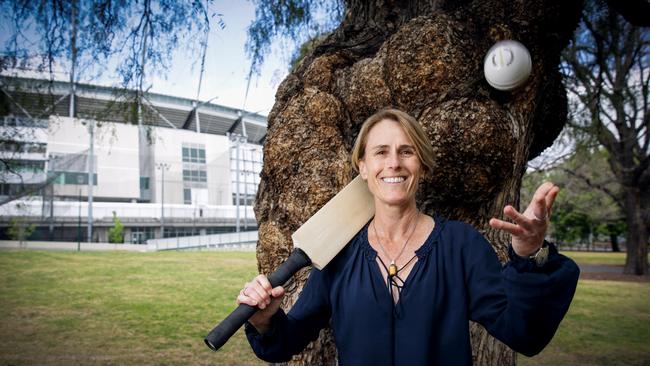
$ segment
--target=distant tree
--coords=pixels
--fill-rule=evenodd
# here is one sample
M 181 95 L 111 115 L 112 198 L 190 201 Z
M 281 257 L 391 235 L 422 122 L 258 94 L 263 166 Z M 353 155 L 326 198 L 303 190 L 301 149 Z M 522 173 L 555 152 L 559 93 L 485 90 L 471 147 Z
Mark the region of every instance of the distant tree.
M 604 235 L 609 237 L 611 246 L 613 252 L 620 252 L 620 246 L 619 248 L 618 238 L 623 234 L 627 233 L 628 229 L 625 221 L 622 219 L 617 221 L 606 223 L 608 222 L 602 223 L 595 228 L 595 233 L 600 235 Z
M 563 53 L 563 70 L 572 113 L 569 124 L 579 147 L 589 149 L 599 145 L 607 151 L 607 162 L 620 191 L 615 192 L 597 179 L 577 170 L 570 171 L 590 186 L 601 190 L 611 197 L 622 209 L 627 228 L 626 243 L 627 251 L 625 273 L 642 275 L 648 273 L 648 240 L 650 225 L 650 29 L 634 26 L 612 11 L 602 1 L 592 0 L 587 2 L 587 9 L 584 13 L 578 30 L 571 44 Z
M 32 235 L 36 228 L 34 224 L 27 224 L 26 217 L 18 216 L 11 218 L 7 232 L 9 239 L 19 241 L 19 245 L 22 246 L 23 242 L 29 238 Z
M 586 149 L 582 148 L 573 152 L 563 161 L 539 170 L 529 172 L 524 176 L 522 184 L 522 200 L 529 200 L 534 192 L 535 188 L 545 180 L 551 181 L 563 188 L 557 199 L 551 216 L 552 226 L 550 232 L 554 239 L 563 242 L 569 242 L 577 240 L 586 241 L 594 235 L 605 235 L 609 237 L 613 251 L 619 251 L 617 238 L 621 234 L 621 228 L 625 228 L 624 221 L 623 208 L 615 198 L 620 195 L 621 189 L 608 165 L 608 152 L 603 148 Z M 593 188 L 594 184 L 601 187 L 609 193 L 599 189 Z M 590 177 L 587 182 L 584 177 Z
M 109 243 L 124 243 L 124 226 L 121 221 L 117 216 L 115 211 L 113 211 L 113 227 L 109 229 L 108 235 Z

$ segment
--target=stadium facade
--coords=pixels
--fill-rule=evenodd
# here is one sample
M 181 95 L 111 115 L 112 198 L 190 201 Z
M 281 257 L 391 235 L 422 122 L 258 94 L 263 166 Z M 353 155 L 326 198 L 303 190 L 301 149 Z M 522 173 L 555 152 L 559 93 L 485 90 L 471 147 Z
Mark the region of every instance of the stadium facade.
M 134 91 L 98 86 L 3 75 L 0 79 L 0 237 L 6 239 L 18 228 L 33 227 L 30 239 L 40 240 L 108 242 L 108 232 L 114 225 L 116 217 L 124 226 L 124 243 L 142 243 L 151 238 L 187 236 L 256 229 L 252 206 L 257 190 L 262 163 L 262 144 L 266 134 L 266 118 L 260 115 L 211 103 L 201 103 L 194 100 L 150 93 L 140 95 Z

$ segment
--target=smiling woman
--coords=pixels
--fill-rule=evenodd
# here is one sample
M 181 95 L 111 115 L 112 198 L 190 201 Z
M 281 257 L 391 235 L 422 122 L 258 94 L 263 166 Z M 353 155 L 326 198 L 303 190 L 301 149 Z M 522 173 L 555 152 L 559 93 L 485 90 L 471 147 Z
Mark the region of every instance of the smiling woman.
M 364 121 L 352 154 L 352 162 L 374 196 L 375 216 L 323 270 L 313 270 L 298 300 L 288 314 L 279 308 L 285 290 L 280 286 L 272 288 L 266 276 L 259 275 L 242 289 L 236 301 L 261 309 L 249 319 L 246 329 L 248 339 L 258 357 L 270 362 L 285 362 L 300 351 L 328 325 L 332 326 L 340 365 L 467 365 L 472 364 L 468 320 L 480 323 L 494 336 L 521 353 L 533 355 L 541 351 L 550 340 L 567 310 L 575 291 L 579 272 L 574 262 L 558 253 L 553 245 L 544 241 L 549 212 L 559 189 L 549 182 L 540 186 L 528 208 L 522 214 L 511 206 L 504 207 L 504 214 L 515 223 L 492 219 L 490 225 L 511 235 L 510 262 L 502 268 L 491 245 L 470 225 L 424 214 L 418 209 L 415 198 L 420 181 L 433 167 L 432 148 L 417 121 L 405 113 L 394 109 L 383 109 Z
M 415 196 L 421 176 L 430 171 L 433 165 L 432 156 L 432 150 L 424 132 L 415 119 L 403 112 L 393 109 L 385 109 L 370 117 L 363 126 L 355 144 L 351 158 L 353 167 L 360 172 L 363 179 L 367 181 L 370 190 L 378 201 L 390 205 L 402 205 L 406 202 L 412 203 L 411 209 L 415 209 Z

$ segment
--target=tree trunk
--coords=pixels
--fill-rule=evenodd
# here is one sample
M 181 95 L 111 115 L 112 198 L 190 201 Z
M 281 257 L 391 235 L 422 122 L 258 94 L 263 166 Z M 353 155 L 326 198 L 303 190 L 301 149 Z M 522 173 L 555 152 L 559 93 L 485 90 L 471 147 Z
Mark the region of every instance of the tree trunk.
M 620 248 L 618 244 L 618 235 L 616 234 L 610 234 L 610 240 L 612 252 L 620 252 Z
M 634 187 L 624 187 L 625 201 L 625 206 L 627 222 L 629 227 L 626 245 L 627 251 L 624 273 L 638 275 L 644 275 L 648 273 L 648 262 L 647 258 L 648 250 L 648 231 L 642 216 L 640 193 L 638 188 Z
M 268 133 L 264 148 L 265 159 L 255 208 L 260 234 L 257 251 L 260 272 L 269 273 L 288 256 L 292 247 L 290 235 L 353 177 L 348 157 L 362 121 L 382 107 L 393 106 L 404 110 L 417 118 L 429 136 L 436 153 L 434 171 L 420 188 L 418 204 L 429 216 L 436 212 L 473 224 L 489 239 L 502 261 L 507 260 L 506 249 L 510 238 L 491 229 L 487 223 L 490 217 L 501 216 L 505 204 L 518 204 L 521 179 L 528 161 L 552 143 L 566 120 L 566 97 L 558 70 L 559 56 L 577 24 L 582 4 L 578 1 L 429 1 L 349 0 L 346 17 L 340 26 L 281 83 L 276 96 L 276 103 L 268 118 Z M 500 92 L 490 88 L 483 76 L 483 58 L 493 43 L 504 39 L 517 39 L 528 47 L 533 61 L 532 73 L 525 87 L 513 92 Z M 514 352 L 487 335 L 482 327 L 471 325 L 475 365 L 511 365 L 515 363 Z M 329 332 L 324 333 L 289 364 L 336 364 L 336 352 Z M 283 305 L 286 310 L 294 303 L 306 278 L 304 270 L 287 285 L 288 294 Z

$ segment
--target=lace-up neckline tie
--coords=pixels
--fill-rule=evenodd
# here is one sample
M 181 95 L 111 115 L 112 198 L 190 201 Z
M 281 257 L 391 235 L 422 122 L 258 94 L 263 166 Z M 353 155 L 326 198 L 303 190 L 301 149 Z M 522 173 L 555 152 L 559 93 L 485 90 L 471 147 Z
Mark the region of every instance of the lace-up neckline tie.
M 398 268 L 395 262 L 400 258 L 404 251 L 417 226 L 417 219 L 419 215 L 419 210 L 415 216 L 415 222 L 412 230 L 401 249 L 398 255 L 393 259 L 389 257 L 386 250 L 380 240 L 376 229 L 375 220 L 372 223 L 376 239 L 385 257 L 391 260 L 389 266 L 386 265 L 380 256 L 377 256 L 381 264 L 386 271 L 387 275 L 386 283 L 390 294 L 394 302 L 400 298 L 401 291 L 404 286 L 405 281 L 399 276 L 399 272 L 408 266 L 417 256 L 416 254 L 400 268 Z M 395 291 L 397 291 L 397 298 L 395 298 Z

